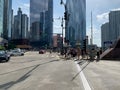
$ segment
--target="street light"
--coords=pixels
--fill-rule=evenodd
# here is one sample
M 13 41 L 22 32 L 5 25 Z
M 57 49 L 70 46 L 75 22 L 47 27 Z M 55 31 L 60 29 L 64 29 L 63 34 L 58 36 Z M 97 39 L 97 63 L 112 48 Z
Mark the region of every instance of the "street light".
M 67 11 L 67 7 L 66 4 L 62 1 L 64 0 L 61 0 L 60 4 L 63 5 L 64 5 L 65 12 L 64 13 L 64 17 L 65 18 L 62 18 L 62 24 L 63 24 L 63 20 L 64 19 L 65 21 L 65 32 L 66 30 L 67 24 L 69 19 L 70 13 L 69 15 Z M 62 28 L 62 36 L 63 36 L 63 25 L 62 25 L 61 24 Z M 62 45 L 63 47 L 63 43 L 62 41 Z M 62 38 L 63 38 L 63 37 L 62 37 Z

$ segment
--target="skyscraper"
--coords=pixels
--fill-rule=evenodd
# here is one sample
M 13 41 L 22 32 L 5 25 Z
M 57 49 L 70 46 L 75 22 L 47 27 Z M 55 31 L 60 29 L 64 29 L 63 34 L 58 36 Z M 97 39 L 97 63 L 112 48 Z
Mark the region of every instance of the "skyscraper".
M 86 35 L 86 0 L 66 0 L 67 17 L 66 24 L 66 29 L 65 33 L 66 39 L 68 39 L 70 41 L 71 45 L 75 45 L 78 41 L 82 46 L 83 44 L 83 40 L 85 39 Z
M 11 28 L 12 30 L 11 26 L 12 28 L 11 21 L 12 17 L 11 19 L 12 11 L 12 0 L 4 0 L 4 13 L 3 26 L 3 38 L 8 39 L 12 38 L 11 37 Z
M 120 39 L 120 11 L 111 11 L 109 14 L 109 20 L 110 32 L 109 30 L 110 34 L 110 40 L 114 43 L 119 37 Z
M 28 25 L 28 16 L 26 14 L 22 14 L 22 38 L 24 39 L 28 39 L 29 38 Z
M 52 23 L 53 15 L 53 0 L 30 0 L 30 17 L 31 33 L 31 40 L 33 41 L 40 41 L 43 42 L 41 41 L 46 42 L 44 43 L 48 45 L 52 44 L 52 40 L 53 26 L 53 21 Z M 38 22 L 40 23 L 39 27 L 40 25 L 40 28 L 32 28 L 35 27 L 31 25 L 35 25 L 35 22 L 39 23 Z M 39 40 L 38 39 L 38 38 L 35 38 L 36 36 L 34 32 L 38 31 L 37 32 L 39 31 L 40 32 L 39 34 Z
M 108 22 L 104 24 L 101 26 L 101 44 L 103 48 L 103 50 L 108 48 L 111 44 L 108 42 L 110 42 L 110 38 L 109 35 L 110 37 L 109 32 L 110 34 L 109 29 L 109 23 Z
M 29 35 L 28 37 L 28 16 L 26 14 L 22 14 L 22 11 L 20 7 L 18 10 L 17 16 L 16 14 L 14 17 L 14 29 L 12 33 L 13 37 L 12 35 L 12 39 L 28 39 Z
M 0 14 L 1 12 L 0 17 L 0 37 L 4 36 L 3 35 L 3 12 L 4 4 L 4 0 L 0 0 Z

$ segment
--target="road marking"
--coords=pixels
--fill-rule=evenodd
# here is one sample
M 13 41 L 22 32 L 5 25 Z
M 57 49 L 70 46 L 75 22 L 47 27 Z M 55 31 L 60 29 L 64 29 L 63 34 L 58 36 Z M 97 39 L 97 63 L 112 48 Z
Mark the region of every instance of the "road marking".
M 77 65 L 77 62 L 75 62 L 77 66 L 79 72 L 80 71 L 81 71 L 79 75 L 81 77 L 83 85 L 85 90 L 91 90 L 90 86 L 86 78 L 85 77 L 84 73 L 82 72 L 80 67 L 78 63 Z

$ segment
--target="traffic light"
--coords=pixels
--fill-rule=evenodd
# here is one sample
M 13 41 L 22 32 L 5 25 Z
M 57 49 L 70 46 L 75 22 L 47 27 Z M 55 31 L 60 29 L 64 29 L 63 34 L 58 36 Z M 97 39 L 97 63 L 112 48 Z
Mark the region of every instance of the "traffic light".
M 83 49 L 86 53 L 86 39 L 84 39 L 83 42 Z
M 67 12 L 64 12 L 64 19 L 67 20 Z

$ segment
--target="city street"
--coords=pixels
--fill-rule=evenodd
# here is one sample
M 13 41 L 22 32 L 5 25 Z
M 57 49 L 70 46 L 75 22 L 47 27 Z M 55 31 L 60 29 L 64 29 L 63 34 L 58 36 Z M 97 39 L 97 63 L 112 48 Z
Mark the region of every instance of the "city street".
M 72 77 L 78 72 L 75 65 L 73 61 L 69 60 L 69 61 L 60 60 L 56 54 L 48 54 L 50 53 L 44 54 L 38 54 L 38 52 L 29 52 L 25 54 L 25 56 L 12 57 L 10 61 L 11 62 L 5 63 L 0 63 L 0 90 L 83 90 L 82 83 L 79 78 L 79 77 L 72 81 Z
M 61 58 L 55 53 L 49 54 L 50 53 L 42 54 L 38 54 L 38 52 L 28 52 L 23 56 L 11 57 L 11 59 L 9 62 L 5 63 L 0 63 L 0 90 L 119 90 L 120 88 L 120 68 L 120 62 L 118 61 L 102 61 L 98 62 L 94 61 L 95 62 L 89 62 L 85 60 L 78 61 L 72 60 L 74 59 L 66 60 L 65 60 Z

